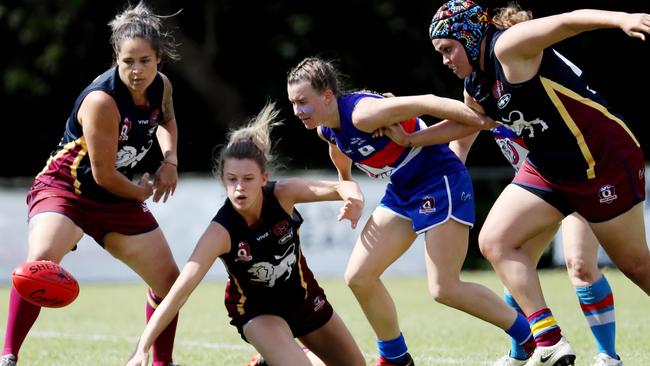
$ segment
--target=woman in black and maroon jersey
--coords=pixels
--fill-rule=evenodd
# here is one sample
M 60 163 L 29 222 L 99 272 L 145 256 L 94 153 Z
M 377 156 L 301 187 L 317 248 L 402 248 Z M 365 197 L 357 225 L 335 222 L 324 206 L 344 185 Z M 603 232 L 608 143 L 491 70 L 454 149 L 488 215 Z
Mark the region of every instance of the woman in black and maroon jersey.
M 84 234 L 89 235 L 107 251 L 139 274 L 149 287 L 146 313 L 149 318 L 156 306 L 167 293 L 179 272 L 166 239 L 144 201 L 153 195 L 153 201 L 166 200 L 174 192 L 177 181 L 177 129 L 172 99 L 171 83 L 157 68 L 164 58 L 177 59 L 173 40 L 162 28 L 162 18 L 141 3 L 120 13 L 109 24 L 112 30 L 111 43 L 114 51 L 115 65 L 103 73 L 81 92 L 67 121 L 63 137 L 42 170 L 36 177 L 27 197 L 29 226 L 27 261 L 42 260 L 60 262 L 67 253 L 74 249 Z M 40 308 L 25 301 L 12 288 L 5 341 L 0 366 L 16 366 L 19 349 L 40 312 Z M 164 158 L 150 183 L 148 173 L 136 182 L 132 181 L 134 169 L 154 144 L 154 138 L 159 142 Z M 154 345 L 154 366 L 172 365 L 172 351 L 176 326 L 175 317 Z
M 338 200 L 345 200 L 338 219 L 350 219 L 353 229 L 362 214 L 363 197 L 357 184 L 349 181 L 314 181 L 295 178 L 284 179 L 276 182 L 269 181 L 270 141 L 269 134 L 278 113 L 270 103 L 246 126 L 230 133 L 228 143 L 216 160 L 216 174 L 225 186 L 228 197 L 201 237 L 178 279 L 147 325 L 128 366 L 146 366 L 150 345 L 178 311 L 216 260 L 220 258 L 226 266 L 229 277 L 226 287 L 225 304 L 232 323 L 243 338 L 261 353 L 252 360 L 251 365 L 305 366 L 310 365 L 365 365 L 365 360 L 347 328 L 332 308 L 308 267 L 300 247 L 299 228 L 304 220 L 293 206 L 297 203 Z M 293 338 L 298 338 L 309 350 L 306 354 Z
M 618 28 L 631 37 L 643 40 L 650 31 L 650 15 L 586 9 L 535 19 L 518 7 L 508 6 L 491 19 L 487 11 L 470 0 L 449 0 L 433 16 L 429 34 L 435 50 L 442 54 L 444 64 L 465 81 L 465 102 L 474 109 L 482 112 L 521 137 L 530 151 L 513 181 L 501 194 L 490 211 L 479 236 L 481 251 L 491 263 L 528 318 L 537 346 L 526 365 L 574 365 L 575 351 L 562 335 L 559 326 L 545 303 L 535 266 L 545 246 L 532 239 L 542 232 L 555 229 L 565 217 L 575 212 L 585 218 L 596 237 L 616 265 L 645 292 L 650 294 L 650 254 L 645 236 L 643 209 L 645 197 L 645 162 L 639 143 L 619 115 L 610 108 L 599 92 L 589 85 L 580 68 L 551 47 L 555 44 L 590 29 Z M 611 291 L 603 286 L 601 294 L 592 293 L 582 310 L 590 311 L 589 323 L 607 325 L 613 317 Z M 622 365 L 617 354 L 597 358 L 595 365 Z M 504 358 L 504 365 L 520 365 L 527 361 Z

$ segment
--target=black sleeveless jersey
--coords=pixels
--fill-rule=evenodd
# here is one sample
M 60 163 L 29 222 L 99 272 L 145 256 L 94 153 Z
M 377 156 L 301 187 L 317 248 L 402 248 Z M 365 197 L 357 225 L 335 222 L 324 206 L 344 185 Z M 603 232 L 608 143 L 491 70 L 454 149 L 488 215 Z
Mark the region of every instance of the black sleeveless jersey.
M 39 174 L 36 179 L 48 185 L 65 189 L 92 199 L 107 202 L 119 202 L 127 199 L 112 194 L 96 184 L 93 177 L 85 139 L 82 128 L 77 119 L 78 111 L 85 97 L 92 91 L 102 91 L 114 98 L 120 113 L 120 124 L 115 136 L 118 140 L 117 158 L 114 167 L 128 178 L 132 179 L 135 167 L 144 157 L 154 143 L 156 129 L 163 118 L 162 103 L 164 88 L 162 77 L 158 74 L 147 90 L 149 106 L 143 107 L 135 105 L 127 86 L 120 80 L 117 66 L 104 72 L 82 91 L 75 102 L 72 112 L 67 121 L 63 137 L 49 159 L 45 167 Z
M 299 236 L 299 228 L 303 220 L 296 209 L 291 216 L 283 209 L 274 194 L 275 182 L 269 182 L 263 189 L 263 202 L 260 222 L 250 227 L 227 199 L 213 220 L 228 230 L 231 240 L 231 251 L 220 256 L 225 265 L 229 276 L 225 294 L 225 304 L 230 316 L 234 318 L 250 313 L 271 312 L 285 312 L 290 309 L 303 304 L 310 291 L 321 291 L 301 252 Z
M 484 64 L 484 71 L 476 70 L 465 80 L 465 89 L 484 109 L 487 115 L 522 137 L 529 150 L 527 159 L 544 176 L 551 179 L 581 180 L 594 178 L 610 168 L 619 164 L 625 158 L 640 149 L 639 143 L 620 117 L 611 110 L 598 92 L 590 88 L 581 70 L 574 64 L 552 48 L 545 49 L 538 73 L 531 79 L 522 83 L 512 84 L 507 81 L 494 51 L 495 43 L 504 30 L 492 30 L 487 34 Z

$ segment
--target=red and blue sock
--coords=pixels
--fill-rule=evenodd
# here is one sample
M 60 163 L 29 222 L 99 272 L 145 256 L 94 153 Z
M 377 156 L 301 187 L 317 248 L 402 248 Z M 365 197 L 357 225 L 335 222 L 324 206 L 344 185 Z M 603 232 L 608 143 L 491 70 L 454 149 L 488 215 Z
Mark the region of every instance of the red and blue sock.
M 576 293 L 578 297 L 582 311 L 591 329 L 599 353 L 604 353 L 618 360 L 615 348 L 616 325 L 615 320 L 614 301 L 611 287 L 603 274 L 597 281 L 590 285 L 582 287 L 576 287 Z

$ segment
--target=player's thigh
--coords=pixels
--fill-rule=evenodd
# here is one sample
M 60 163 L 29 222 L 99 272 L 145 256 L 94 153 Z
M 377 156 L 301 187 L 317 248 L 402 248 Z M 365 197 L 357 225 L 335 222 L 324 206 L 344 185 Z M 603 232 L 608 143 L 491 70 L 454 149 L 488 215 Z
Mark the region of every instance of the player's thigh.
M 628 211 L 610 220 L 599 223 L 590 223 L 591 228 L 601 244 L 608 254 L 611 259 L 622 269 L 627 266 L 642 265 L 646 265 L 650 259 L 650 253 L 647 245 L 643 212 L 643 202 L 637 204 Z
M 243 333 L 250 344 L 254 346 L 266 361 L 269 365 L 306 366 L 310 366 L 311 362 L 294 339 L 292 332 L 287 322 L 279 316 L 273 315 L 260 315 L 251 320 L 244 327 Z
M 104 242 L 106 250 L 112 255 L 123 262 L 137 273 L 154 291 L 157 296 L 165 296 L 179 273 L 178 267 L 174 259 L 170 248 L 160 228 L 157 228 L 149 232 L 135 235 L 126 235 L 113 232 L 106 235 Z
M 428 230 L 425 234 L 425 257 L 428 279 L 430 283 L 442 283 L 455 282 L 459 281 L 460 270 L 467 254 L 469 233 L 469 226 L 451 219 L 443 223 Z
M 29 222 L 28 229 L 28 240 L 29 248 L 27 261 L 40 260 L 49 260 L 59 263 L 64 255 L 74 248 L 83 235 L 82 229 L 78 226 L 69 218 L 62 214 L 54 212 L 43 212 L 32 217 Z
M 410 220 L 400 217 L 393 213 L 381 208 L 377 208 L 368 220 L 357 240 L 348 263 L 348 267 L 346 273 L 362 273 L 372 276 L 377 277 L 383 273 L 385 269 L 393 263 L 408 249 L 415 239 L 416 235 L 412 227 Z
M 350 332 L 336 312 L 335 311 L 328 322 L 320 328 L 300 338 L 304 345 L 328 366 L 363 366 L 365 362 L 364 358 Z
M 557 224 L 565 217 L 561 212 L 538 196 L 523 188 L 514 184 L 510 184 L 502 192 L 490 210 L 480 232 L 479 239 L 482 249 L 484 245 L 494 245 L 506 248 L 519 248 L 525 243 L 540 233 L 552 227 L 557 228 Z

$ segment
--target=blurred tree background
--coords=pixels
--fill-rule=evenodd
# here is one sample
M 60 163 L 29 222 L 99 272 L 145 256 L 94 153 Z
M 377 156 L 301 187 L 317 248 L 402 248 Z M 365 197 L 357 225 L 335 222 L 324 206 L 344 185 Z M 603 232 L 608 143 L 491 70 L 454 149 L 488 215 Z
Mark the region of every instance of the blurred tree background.
M 351 0 L 311 1 L 285 0 L 266 1 L 197 0 L 190 1 L 148 0 L 148 4 L 159 14 L 181 13 L 166 21 L 179 43 L 180 62 L 162 64 L 162 70 L 174 84 L 174 100 L 179 129 L 180 172 L 209 172 L 213 148 L 224 142 L 224 135 L 229 128 L 255 114 L 268 100 L 277 101 L 286 124 L 276 130 L 276 152 L 289 169 L 329 168 L 327 149 L 313 131 L 307 131 L 293 115 L 286 96 L 286 72 L 305 57 L 315 55 L 336 60 L 350 88 L 365 88 L 402 95 L 430 93 L 461 99 L 462 83 L 444 66 L 428 40 L 428 28 L 432 14 L 444 1 Z M 3 130 L 5 134 L 5 157 L 0 177 L 32 177 L 41 170 L 49 154 L 61 137 L 65 121 L 78 94 L 89 82 L 112 64 L 108 22 L 129 4 L 124 1 L 57 0 L 3 0 L 0 4 L 0 37 L 5 55 L 0 60 L 0 100 L 3 106 Z M 650 42 L 629 38 L 621 30 L 596 30 L 561 42 L 555 47 L 584 70 L 593 88 L 599 90 L 624 117 L 643 145 L 648 156 L 646 106 L 648 99 Z M 500 190 L 508 181 L 510 171 L 492 139 L 487 134 L 479 138 L 467 164 L 476 176 L 482 176 L 500 167 L 507 172 L 475 185 L 479 222 Z M 635 12 L 649 12 L 648 0 L 591 1 L 563 0 L 523 1 L 519 4 L 539 17 L 584 7 Z M 507 1 L 478 1 L 490 10 L 506 5 Z M 160 156 L 148 155 L 148 170 L 155 169 Z

